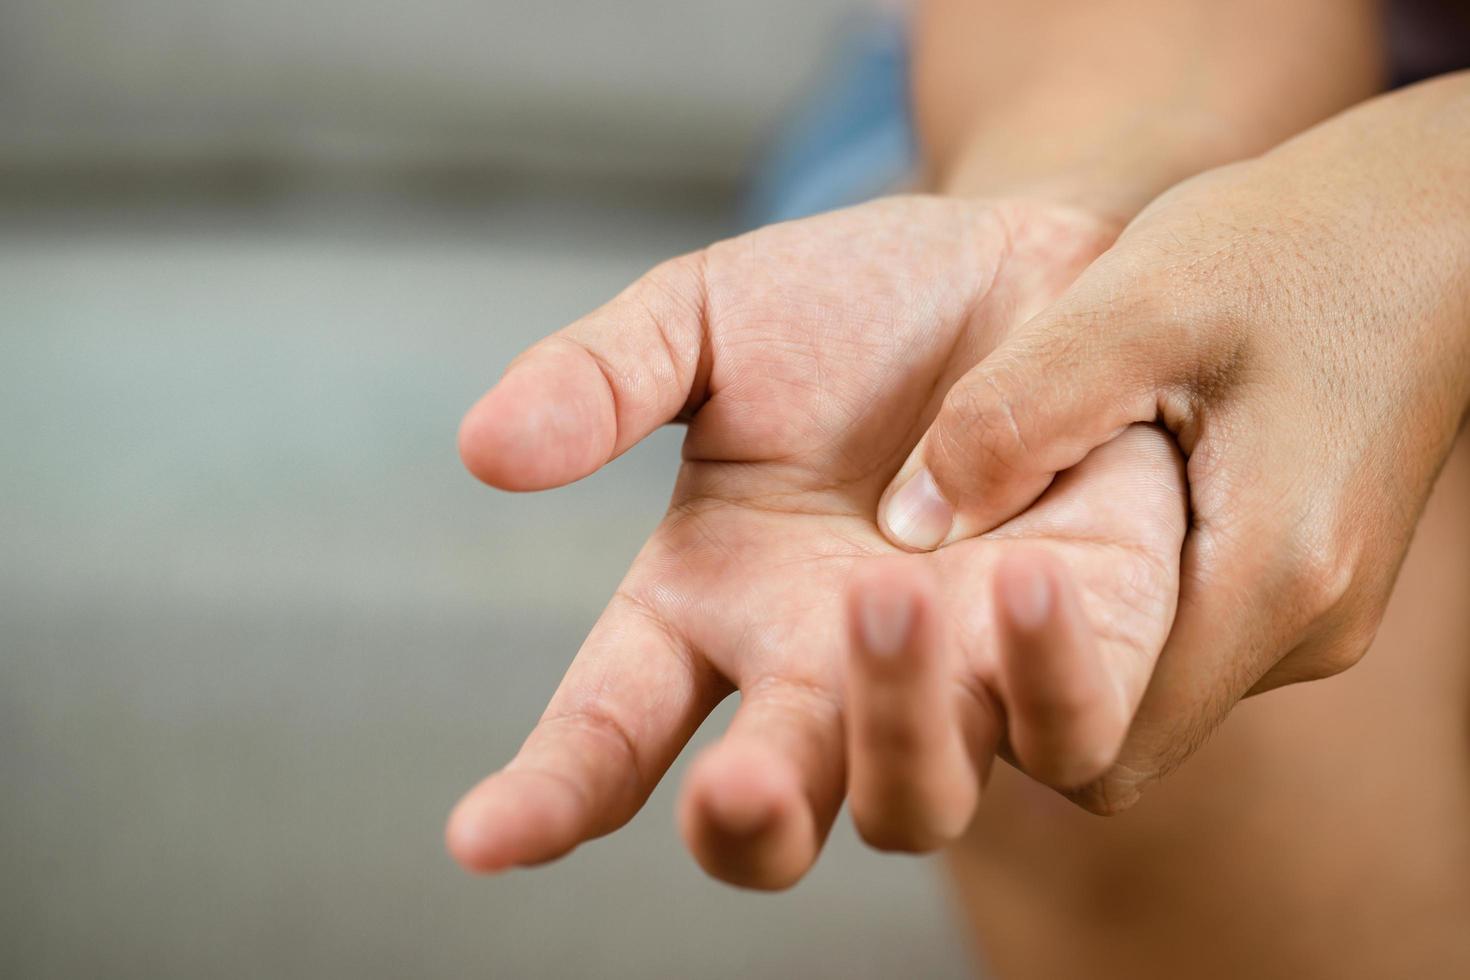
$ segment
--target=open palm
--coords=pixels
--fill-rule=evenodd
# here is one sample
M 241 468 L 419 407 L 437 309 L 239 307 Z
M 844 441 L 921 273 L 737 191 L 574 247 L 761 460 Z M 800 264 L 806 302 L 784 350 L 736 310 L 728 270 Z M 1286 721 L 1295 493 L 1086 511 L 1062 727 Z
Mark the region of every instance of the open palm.
M 894 199 L 749 234 L 661 265 L 603 308 L 527 351 L 465 419 L 460 445 L 468 467 L 489 484 L 522 491 L 561 485 L 589 474 L 660 425 L 680 417 L 690 423 L 670 511 L 640 553 L 518 756 L 468 794 L 450 820 L 450 850 L 477 871 L 544 862 L 629 820 L 712 707 L 737 688 L 743 700 L 727 735 L 691 767 L 681 800 L 681 826 L 694 854 L 712 874 L 740 884 L 777 888 L 797 880 L 813 861 L 850 785 L 858 826 L 878 845 L 918 849 L 951 840 L 970 821 L 990 759 L 999 749 L 1059 788 L 1079 784 L 1106 767 L 1122 738 L 1172 621 L 1184 520 L 1181 466 L 1170 440 L 1150 427 L 1135 427 L 1060 477 L 1027 511 L 988 534 L 927 555 L 899 556 L 873 521 L 880 495 L 938 410 L 953 381 L 997 346 L 1009 330 L 1051 301 L 1111 240 L 1107 228 L 1076 212 L 1020 203 L 989 204 L 920 197 Z M 862 653 L 865 615 L 906 596 L 893 642 L 908 653 L 901 670 Z M 1032 639 L 1004 597 L 1020 581 L 1052 581 L 1057 615 Z

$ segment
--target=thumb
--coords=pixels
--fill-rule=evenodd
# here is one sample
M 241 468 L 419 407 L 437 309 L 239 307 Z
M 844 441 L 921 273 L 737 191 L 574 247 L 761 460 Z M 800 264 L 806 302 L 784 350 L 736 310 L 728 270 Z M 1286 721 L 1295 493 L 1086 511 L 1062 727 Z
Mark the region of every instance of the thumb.
M 506 490 L 537 490 L 563 485 L 589 475 L 697 402 L 708 372 L 705 333 L 705 287 L 702 253 L 694 253 L 662 263 L 604 306 L 523 352 L 509 367 L 499 382 L 468 411 L 459 430 L 459 451 L 466 467 L 482 481 Z
M 1109 330 L 1101 325 L 1078 326 L 1079 319 L 1041 317 L 961 377 L 947 393 L 934 420 L 886 490 L 879 504 L 879 524 L 887 538 L 901 547 L 921 551 L 989 531 L 1031 504 L 1046 488 L 1055 474 L 1080 462 L 1091 450 L 1112 440 L 1131 423 L 1155 420 L 1158 400 L 1146 375 L 1125 356 L 1121 344 L 1099 341 Z

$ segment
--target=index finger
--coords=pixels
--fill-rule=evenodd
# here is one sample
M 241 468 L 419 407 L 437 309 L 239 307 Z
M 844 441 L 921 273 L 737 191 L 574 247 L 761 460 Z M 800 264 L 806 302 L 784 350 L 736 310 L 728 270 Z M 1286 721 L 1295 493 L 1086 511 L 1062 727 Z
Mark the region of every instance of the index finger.
M 594 627 L 535 728 L 511 762 L 473 788 L 452 811 L 446 831 L 446 844 L 453 857 L 468 870 L 488 873 L 553 860 L 587 840 L 616 830 L 636 814 L 696 728 L 729 689 L 655 609 L 620 591 Z

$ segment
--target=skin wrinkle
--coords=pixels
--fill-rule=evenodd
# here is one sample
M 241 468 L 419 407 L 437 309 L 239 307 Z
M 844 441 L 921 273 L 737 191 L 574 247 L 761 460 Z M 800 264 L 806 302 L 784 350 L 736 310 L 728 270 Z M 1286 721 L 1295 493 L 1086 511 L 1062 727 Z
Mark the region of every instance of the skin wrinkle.
M 631 569 L 615 604 L 642 602 L 638 610 L 620 610 L 708 671 L 755 698 L 769 686 L 795 678 L 809 690 L 802 696 L 771 688 L 793 718 L 792 738 L 810 738 L 824 724 L 841 730 L 843 648 L 835 615 L 856 562 L 895 552 L 875 527 L 873 507 L 883 479 L 913 445 L 943 386 L 986 352 L 976 338 L 995 340 L 1014 327 L 1008 317 L 1047 300 L 1015 294 L 1053 277 L 1032 275 L 997 292 L 999 268 L 990 244 L 973 241 L 988 205 L 926 201 L 878 204 L 813 220 L 827 241 L 853 242 L 845 226 L 873 224 L 901 237 L 906 261 L 932 263 L 942 274 L 905 272 L 886 278 L 883 267 L 832 269 L 830 275 L 880 276 L 860 294 L 827 286 L 808 291 L 824 304 L 821 320 L 762 286 L 780 277 L 725 264 L 753 252 L 749 244 L 716 251 L 705 278 L 753 284 L 784 316 L 741 303 L 738 315 L 722 307 L 720 282 L 709 283 L 709 348 L 714 352 L 709 397 L 693 419 L 671 510 Z M 632 783 L 656 781 L 685 730 L 721 689 L 671 684 L 667 665 L 629 650 L 583 650 L 555 699 L 560 706 L 595 697 L 608 717 L 591 725 L 639 718 L 623 733 L 648 745 Z M 864 331 L 868 322 L 890 323 L 886 349 L 908 351 L 916 375 L 901 390 L 878 398 L 875 359 L 817 354 L 829 387 L 841 384 L 841 399 L 814 400 L 811 382 L 752 385 L 743 380 L 751 370 L 777 366 L 758 332 L 776 330 L 787 361 L 804 347 L 789 332 L 806 330 L 814 344 L 842 344 L 843 329 Z M 746 449 L 763 430 L 749 427 L 744 399 L 777 398 L 785 413 L 817 423 L 788 429 L 797 452 L 822 452 L 824 461 L 704 462 L 705 455 L 771 456 Z M 572 722 L 552 722 L 514 768 L 575 755 Z M 589 786 L 579 803 L 547 800 L 544 806 L 624 806 L 627 788 L 610 775 Z M 1105 554 L 1062 540 L 1080 562 L 1134 563 L 1145 580 L 1165 565 Z M 984 716 L 964 719 L 967 748 L 995 737 Z M 981 552 L 953 566 L 984 581 L 995 558 Z M 811 801 L 822 802 L 813 782 L 842 777 L 813 769 L 793 783 Z M 543 855 L 577 843 L 533 834 L 520 839 Z M 653 357 L 667 356 L 667 325 L 645 324 Z M 995 670 L 983 651 L 969 650 L 953 670 Z M 926 233 L 910 216 L 913 210 L 944 219 L 946 231 Z M 794 261 L 783 247 L 753 249 L 784 271 Z M 1082 578 L 1083 593 L 1124 583 L 1114 574 Z M 612 350 L 628 351 L 636 324 L 619 322 Z M 577 338 L 596 352 L 605 352 L 589 320 Z M 748 865 L 720 860 L 703 863 L 738 878 Z M 1078 521 L 1126 518 L 1126 514 L 1072 510 Z M 827 297 L 865 310 L 851 318 L 842 307 L 824 308 Z M 986 541 L 982 551 L 1019 546 L 1020 539 Z M 914 290 L 920 278 L 949 284 L 934 292 Z M 1037 219 L 1052 230 L 1074 219 L 1052 219 L 1042 208 Z M 694 827 L 691 846 L 720 839 Z M 645 311 L 662 312 L 664 305 L 644 293 Z M 894 305 L 892 314 L 866 312 L 874 302 Z M 803 869 L 795 867 L 765 881 L 789 881 Z M 832 449 L 828 433 L 833 430 L 851 433 Z M 969 589 L 945 597 L 965 607 Z M 1059 264 L 1071 269 L 1078 257 L 1069 249 Z M 871 470 L 863 475 L 837 449 Z M 576 737 L 604 741 L 613 736 L 600 732 Z M 697 806 L 689 820 L 713 819 Z M 811 702 L 813 692 L 826 700 L 826 710 Z M 831 247 L 806 244 L 815 255 Z M 757 235 L 780 236 L 782 226 Z M 960 244 L 944 239 L 960 230 Z M 494 860 L 517 860 L 509 851 Z
M 721 565 L 738 561 L 738 549 L 734 547 L 710 525 L 708 510 L 693 508 L 675 510 L 672 506 L 671 511 L 656 533 L 654 539 L 665 546 L 666 553 L 686 566 L 691 575 L 697 575 L 698 570 L 688 558 L 694 554 L 704 558 L 703 551 L 712 551 L 721 559 Z M 692 532 L 702 548 L 690 545 L 686 539 L 687 532 Z
M 998 481 L 998 475 L 1015 471 L 1014 454 L 1001 452 L 993 435 L 998 429 L 991 421 L 997 413 L 991 412 L 989 402 L 981 402 L 973 387 L 953 388 L 945 395 L 943 414 L 954 420 L 950 425 L 931 428 L 928 434 L 934 459 L 965 460 L 977 454 L 984 456 L 984 465 L 962 468 L 986 474 L 987 480 Z M 991 380 L 992 367 L 985 378 L 988 385 Z M 946 491 L 953 492 L 953 488 L 945 487 Z
M 819 714 L 827 714 L 829 726 L 841 730 L 843 712 L 841 702 L 817 681 L 794 675 L 778 677 L 769 674 L 742 688 L 742 697 L 752 703 L 762 701 L 769 705 L 782 705 L 786 707 L 817 708 Z M 828 808 L 828 801 L 822 798 L 816 786 L 809 784 L 803 789 L 806 802 L 814 814 L 819 814 Z M 845 766 L 840 754 L 834 762 L 834 770 L 831 774 L 839 787 L 845 780 Z M 819 820 L 814 827 L 818 844 L 825 839 L 829 830 Z
M 983 284 L 977 284 L 970 294 L 970 299 L 962 316 L 960 322 L 969 323 L 975 319 L 975 310 L 988 292 L 994 280 L 995 270 L 999 269 L 1000 261 L 988 264 L 992 271 L 992 277 L 990 281 Z M 919 198 L 897 200 L 906 207 L 910 207 L 916 202 L 924 200 Z M 952 360 L 956 347 L 952 346 L 945 360 Z M 959 343 L 963 332 L 956 332 L 954 336 L 955 344 Z M 932 202 L 924 201 L 927 206 Z M 936 380 L 936 388 L 940 382 Z
M 699 365 L 705 356 L 702 343 L 694 362 L 694 371 L 690 377 L 685 378 L 681 369 L 690 359 L 680 355 L 670 337 L 669 319 L 658 311 L 640 292 L 635 290 L 633 295 L 661 343 L 666 361 L 678 389 L 689 392 L 676 418 L 683 415 L 702 397 L 696 385 L 700 371 Z M 682 299 L 680 292 L 664 285 L 656 270 L 643 280 L 652 288 L 658 289 L 666 302 L 677 307 Z M 702 339 L 706 332 L 704 321 L 705 314 L 702 307 L 704 291 L 702 284 L 695 288 L 698 299 L 686 321 L 696 323 Z
M 747 454 L 739 458 L 731 457 L 711 456 L 704 452 L 693 458 L 711 462 L 730 463 L 792 463 L 803 459 L 807 455 L 803 448 L 796 447 L 780 452 L 774 452 L 762 443 L 759 447 L 751 446 Z M 774 381 L 776 385 L 794 388 L 800 391 L 810 387 L 798 379 L 765 378 L 766 384 Z M 702 411 L 714 406 L 721 395 L 731 393 L 739 384 L 732 382 L 730 387 L 711 394 Z M 697 415 L 691 422 L 691 431 L 685 442 L 692 440 L 699 442 L 703 431 L 700 425 L 701 420 Z
M 592 698 L 572 711 L 543 717 L 542 722 L 553 732 L 559 726 L 572 727 L 583 733 L 594 736 L 615 747 L 617 754 L 627 760 L 625 805 L 610 807 L 606 821 L 609 825 L 604 833 L 623 825 L 635 812 L 652 787 L 644 773 L 634 736 L 620 719 L 603 708 L 597 699 Z M 586 805 L 590 798 L 582 792 L 583 813 L 596 814 L 597 810 Z M 568 779 L 570 785 L 577 781 Z
M 1160 660 L 1161 686 L 1151 692 L 1131 749 L 1111 775 L 1083 793 L 1087 807 L 1111 811 L 1129 805 L 1145 785 L 1180 762 L 1222 719 L 1241 691 L 1260 691 L 1274 673 L 1280 682 L 1324 676 L 1354 663 L 1379 620 L 1414 523 L 1398 515 L 1422 512 L 1426 491 L 1448 452 L 1447 420 L 1466 414 L 1452 386 L 1439 381 L 1450 336 L 1463 358 L 1467 323 L 1414 315 L 1425 297 L 1463 292 L 1467 264 L 1439 264 L 1407 207 L 1424 208 L 1426 200 L 1395 173 L 1375 174 L 1369 186 L 1324 186 L 1266 238 L 1252 207 L 1272 208 L 1270 177 L 1252 187 L 1251 174 L 1269 174 L 1276 160 L 1236 170 L 1226 193 L 1200 207 L 1236 205 L 1247 217 L 1226 248 L 1169 232 L 1165 215 L 1163 238 L 1209 255 L 1198 273 L 1218 280 L 1183 301 L 1222 316 L 1236 345 L 1249 343 L 1249 373 L 1205 403 L 1190 399 L 1199 416 L 1185 441 L 1195 497 L 1181 593 L 1210 600 L 1198 604 L 1191 626 Z M 1380 114 L 1371 126 L 1365 116 L 1332 124 L 1358 138 L 1291 161 L 1292 171 L 1326 183 L 1341 178 L 1311 164 L 1327 158 L 1351 176 L 1380 143 L 1400 158 L 1417 135 L 1394 131 L 1392 118 Z M 1329 201 L 1370 199 L 1374 250 L 1352 254 L 1367 218 L 1332 222 Z M 1225 803 L 1225 795 L 1195 784 L 1193 799 Z M 1204 669 L 1191 673 L 1179 665 L 1187 656 L 1203 657 Z M 1411 406 L 1416 424 L 1394 427 L 1395 416 Z M 1316 650 L 1290 641 L 1295 634 L 1323 641 Z M 1424 398 L 1407 383 L 1411 379 L 1436 393 Z M 1405 211 L 1390 206 L 1401 192 Z
M 1011 522 L 981 536 L 978 540 L 987 541 L 1021 541 L 1033 539 L 1040 533 L 1049 541 L 1094 546 L 1104 550 L 1125 552 L 1130 558 L 1148 562 L 1158 570 L 1164 570 L 1173 563 L 1166 557 L 1154 554 L 1150 547 L 1134 541 L 1125 540 L 1121 535 L 1072 530 L 1052 526 L 1048 521 L 1027 522 L 1019 527 L 1010 527 Z
M 604 357 L 573 337 L 565 335 L 556 335 L 559 339 L 579 350 L 588 357 L 598 370 L 602 377 L 612 410 L 613 428 L 613 437 L 608 459 L 618 455 L 623 432 L 626 428 L 618 394 L 620 387 L 617 382 L 618 374 Z
M 689 478 L 711 478 L 720 471 L 728 471 L 732 474 L 728 481 L 746 486 L 763 478 L 770 483 L 783 486 L 782 490 L 772 490 L 769 495 L 759 495 L 756 499 L 766 496 L 777 498 L 796 495 L 814 495 L 835 498 L 827 507 L 835 508 L 839 501 L 866 501 L 866 493 L 858 493 L 862 483 L 871 481 L 871 474 L 853 477 L 837 476 L 830 479 L 813 478 L 806 466 L 783 461 L 759 463 L 744 461 L 694 459 L 685 461 L 698 468 L 697 473 Z M 697 492 L 691 491 L 689 496 L 707 496 L 730 503 L 743 503 L 752 496 L 748 491 L 744 494 L 731 494 L 705 487 Z M 801 513 L 861 516 L 861 510 L 798 508 L 792 512 Z M 778 478 L 771 478 L 778 468 L 789 469 L 802 480 L 790 479 L 783 475 Z M 740 477 L 754 477 L 753 482 Z
M 713 692 L 712 677 L 706 660 L 699 655 L 698 648 L 685 633 L 680 630 L 662 614 L 658 607 L 631 590 L 621 587 L 614 593 L 614 600 L 621 598 L 650 624 L 662 634 L 669 650 L 681 667 L 691 690 Z
M 1403 556 L 1394 535 L 1407 539 L 1435 470 L 1425 461 L 1449 442 L 1444 419 L 1470 411 L 1446 364 L 1470 364 L 1470 351 L 1442 330 L 1449 313 L 1422 314 L 1444 290 L 1445 253 L 1424 230 L 1437 207 L 1419 173 L 1398 207 L 1383 188 L 1405 187 L 1406 153 L 1372 164 L 1374 143 L 1403 144 L 1419 134 L 1382 118 L 1309 153 L 1290 146 L 1172 194 L 1084 275 L 1091 290 L 1046 325 L 1058 331 L 1049 372 L 1030 385 L 1016 364 L 1001 424 L 1022 448 L 1047 453 L 1044 420 L 1025 398 L 1074 399 L 1089 389 L 1063 369 L 1110 359 L 1092 379 L 1097 415 L 1149 413 L 1171 425 L 1188 456 L 1184 547 L 1106 507 L 1134 485 L 1103 481 L 1074 541 L 1033 528 L 1033 538 L 988 539 L 912 561 L 946 562 L 958 587 L 943 596 L 978 616 L 972 593 L 1009 543 L 1053 548 L 1083 566 L 1077 594 L 1108 653 L 1136 649 L 1145 662 L 1158 652 L 1148 639 L 1127 632 L 1126 609 L 1146 606 L 1151 578 L 1164 606 L 1181 594 L 1178 640 L 1163 652 L 1141 703 L 1133 737 L 1112 771 L 1082 795 L 1091 809 L 1115 813 L 1202 743 L 1239 697 L 1273 677 L 1299 679 L 1339 669 L 1382 612 L 1380 600 Z M 913 316 L 931 333 L 949 309 L 942 283 L 971 283 L 977 271 L 945 264 L 929 246 L 985 211 L 969 203 L 930 201 L 884 212 L 880 205 L 753 234 L 729 250 L 730 274 L 702 304 L 711 378 L 731 381 L 689 437 L 711 432 L 711 456 L 741 445 L 792 450 L 784 464 L 686 465 L 679 486 L 712 489 L 716 502 L 681 500 L 695 526 L 674 513 L 630 573 L 649 581 L 665 613 L 705 641 L 711 670 L 729 677 L 799 677 L 841 706 L 838 631 L 831 610 L 872 521 L 844 509 L 865 487 L 839 479 L 866 458 L 899 459 L 901 411 L 867 392 L 862 362 L 825 353 L 831 344 L 874 353 L 864 334 L 879 329 L 923 353 L 937 340 L 901 322 Z M 1020 276 L 967 315 L 916 418 L 965 370 L 1019 310 L 1054 299 Z M 978 687 L 1005 712 L 995 647 L 974 627 L 959 639 L 969 668 L 948 679 L 956 688 Z M 570 675 L 610 699 L 621 689 L 584 663 Z M 1038 261 L 1058 271 L 1074 258 L 1043 249 Z M 1376 234 L 1370 256 L 1357 261 L 1351 239 Z M 1053 445 L 1082 454 L 1091 447 L 1063 434 Z M 1395 240 L 1415 219 L 1422 232 L 1409 243 Z M 1394 427 L 1413 396 L 1414 424 Z M 804 794 L 833 773 L 805 774 Z M 974 706 L 962 717 L 981 725 L 984 713 Z M 784 732 L 812 739 L 816 726 Z M 1343 561 L 1342 541 L 1361 550 Z M 1130 308 L 1129 290 L 1148 298 Z M 1118 539 L 1117 554 L 1096 542 Z M 1129 308 L 1150 316 L 1129 323 Z
M 779 703 L 781 696 L 795 694 L 798 700 L 807 700 L 820 705 L 822 712 L 835 721 L 839 721 L 842 715 L 841 701 L 820 680 L 804 677 L 798 674 L 766 674 L 747 684 L 742 688 L 742 695 L 753 700 L 764 699 Z
M 993 373 L 985 376 L 984 380 L 994 393 L 995 397 L 993 404 L 998 406 L 999 413 L 1005 420 L 1009 427 L 1015 443 L 1019 448 L 1020 454 L 1029 457 L 1031 454 L 1021 428 L 1017 421 L 1014 405 L 1000 388 Z
M 671 512 L 684 513 L 700 513 L 716 507 L 731 507 L 779 516 L 830 517 L 848 517 L 866 519 L 866 508 L 857 503 L 846 509 L 836 511 L 831 504 L 824 503 L 820 506 L 800 505 L 801 499 L 825 494 L 841 498 L 840 488 L 818 487 L 774 490 L 758 494 L 750 493 L 724 494 L 705 487 L 670 504 Z
M 698 328 L 698 355 L 693 376 L 690 380 L 688 399 L 676 417 L 681 421 L 690 421 L 709 399 L 715 352 L 715 342 L 712 328 L 709 283 L 710 248 L 704 248 L 684 257 L 683 261 L 691 266 L 689 276 L 695 287 L 696 294 L 692 307 Z M 667 348 L 669 344 L 666 333 L 663 338 Z

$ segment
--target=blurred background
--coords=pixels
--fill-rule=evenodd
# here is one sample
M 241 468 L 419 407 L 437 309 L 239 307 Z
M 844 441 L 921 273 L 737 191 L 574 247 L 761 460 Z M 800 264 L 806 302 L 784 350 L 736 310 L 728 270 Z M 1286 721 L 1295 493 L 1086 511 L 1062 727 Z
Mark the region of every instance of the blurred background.
M 537 977 L 966 976 L 970 964 L 935 866 L 863 850 L 844 817 L 816 873 L 789 894 L 749 895 L 706 880 L 682 850 L 671 819 L 677 769 L 631 826 L 545 870 L 472 880 L 443 855 L 441 821 L 460 792 L 511 755 L 668 498 L 680 433 L 666 430 L 581 486 L 520 498 L 482 488 L 460 469 L 453 445 L 458 416 L 523 346 L 599 303 L 657 260 L 759 221 L 870 193 L 903 169 L 902 127 L 843 115 L 844 70 L 896 98 L 892 22 L 854 1 L 426 0 L 413 4 L 262 0 L 244 5 L 176 0 L 6 0 L 0 7 L 0 881 L 0 975 L 7 977 Z M 729 704 L 701 732 L 701 741 L 724 726 Z

